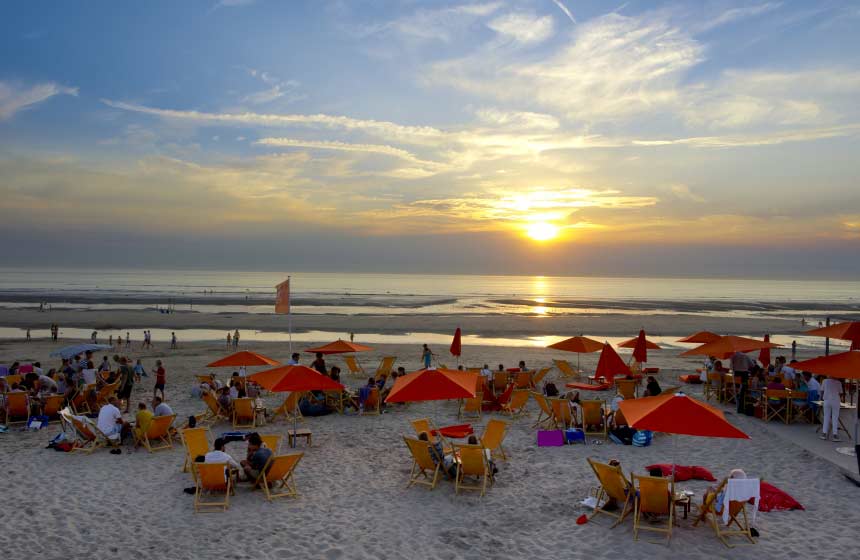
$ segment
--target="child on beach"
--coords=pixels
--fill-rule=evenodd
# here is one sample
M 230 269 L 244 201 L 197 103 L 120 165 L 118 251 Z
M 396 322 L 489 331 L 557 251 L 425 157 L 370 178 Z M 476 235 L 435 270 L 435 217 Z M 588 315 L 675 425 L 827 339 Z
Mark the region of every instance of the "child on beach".
M 424 369 L 430 369 L 432 361 L 433 353 L 429 348 L 427 344 L 423 344 L 422 354 L 422 358 L 424 366 Z
M 153 397 L 157 396 L 157 394 L 160 390 L 162 399 L 164 399 L 165 394 L 164 391 L 166 383 L 166 372 L 164 368 L 161 360 L 156 360 L 156 368 L 155 372 L 156 376 L 155 384 L 153 393 Z

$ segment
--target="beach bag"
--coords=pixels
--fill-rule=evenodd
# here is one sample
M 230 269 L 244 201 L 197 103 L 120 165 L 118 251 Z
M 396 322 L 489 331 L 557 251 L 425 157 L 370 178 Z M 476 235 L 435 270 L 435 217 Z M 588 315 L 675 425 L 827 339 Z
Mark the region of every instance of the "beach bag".
M 653 432 L 646 430 L 638 430 L 633 436 L 632 441 L 632 445 L 638 447 L 646 447 L 650 445 L 653 437 Z
M 564 446 L 564 433 L 560 430 L 539 430 L 537 433 L 537 443 L 539 447 L 545 447 Z
M 571 428 L 564 431 L 565 441 L 569 444 L 574 444 L 578 442 L 585 444 L 586 442 L 585 436 L 583 431 L 575 428 Z
M 49 418 L 48 416 L 41 415 L 39 416 L 31 416 L 28 422 L 27 427 L 28 430 L 38 430 L 48 426 Z

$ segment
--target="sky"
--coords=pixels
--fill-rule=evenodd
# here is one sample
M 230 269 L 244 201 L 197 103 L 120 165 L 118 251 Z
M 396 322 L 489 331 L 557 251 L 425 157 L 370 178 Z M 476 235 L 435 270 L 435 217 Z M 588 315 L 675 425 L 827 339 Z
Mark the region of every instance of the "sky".
M 51 2 L 10 0 L 0 4 L 0 256 L 4 266 L 121 266 L 277 270 L 508 274 L 822 277 L 856 279 L 860 266 L 860 3 L 831 1 L 606 2 L 569 0 L 339 1 L 208 0 L 176 2 Z

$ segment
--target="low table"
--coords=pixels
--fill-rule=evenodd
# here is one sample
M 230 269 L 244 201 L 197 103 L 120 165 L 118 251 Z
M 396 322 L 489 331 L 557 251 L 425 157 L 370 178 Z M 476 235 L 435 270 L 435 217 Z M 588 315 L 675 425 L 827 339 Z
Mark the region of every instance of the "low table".
M 288 443 L 290 447 L 295 447 L 295 440 L 298 438 L 304 438 L 307 446 L 312 446 L 312 432 L 308 429 L 298 429 L 296 430 L 288 430 L 287 433 L 288 439 Z
M 673 507 L 681 506 L 683 514 L 683 519 L 687 519 L 691 508 L 692 500 L 691 501 L 692 496 L 682 493 L 676 493 L 674 497 L 673 503 Z

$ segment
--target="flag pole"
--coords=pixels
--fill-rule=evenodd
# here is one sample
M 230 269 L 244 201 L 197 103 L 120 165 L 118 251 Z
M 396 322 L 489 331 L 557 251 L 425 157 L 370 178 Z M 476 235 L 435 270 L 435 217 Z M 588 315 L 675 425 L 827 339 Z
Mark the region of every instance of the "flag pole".
M 288 302 L 288 324 L 289 346 L 289 351 L 292 355 L 292 331 L 291 310 L 291 306 Z M 288 276 L 287 281 L 289 287 L 290 276 Z M 288 299 L 290 296 L 288 293 Z M 295 443 L 295 437 L 294 440 Z M 289 298 L 288 301 L 289 303 Z

